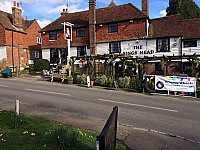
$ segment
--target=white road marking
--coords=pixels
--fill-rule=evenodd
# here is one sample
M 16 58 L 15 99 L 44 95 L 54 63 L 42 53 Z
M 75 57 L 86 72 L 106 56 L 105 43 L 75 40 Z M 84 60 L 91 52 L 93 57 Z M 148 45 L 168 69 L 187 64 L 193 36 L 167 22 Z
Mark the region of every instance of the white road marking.
M 5 85 L 4 85 L 0 85 L 0 87 L 9 87 Z
M 68 96 L 72 96 L 70 94 L 60 93 L 53 92 L 47 91 L 38 90 L 32 89 L 25 89 L 28 91 L 38 92 L 41 93 L 45 93 L 59 95 Z
M 164 108 L 155 107 L 143 105 L 128 103 L 127 103 L 115 101 L 102 99 L 97 99 L 100 101 L 108 102 L 121 104 L 133 106 L 141 107 L 153 109 L 165 111 L 174 112 L 178 113 L 178 111 L 177 110 L 173 110 Z

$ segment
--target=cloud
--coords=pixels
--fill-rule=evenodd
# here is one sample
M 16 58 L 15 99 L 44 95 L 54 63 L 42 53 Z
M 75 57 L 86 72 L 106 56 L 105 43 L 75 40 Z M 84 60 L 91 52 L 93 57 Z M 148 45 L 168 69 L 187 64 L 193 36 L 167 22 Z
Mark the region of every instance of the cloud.
M 166 9 L 161 11 L 160 10 L 160 14 L 163 18 L 163 16 L 166 16 L 167 12 L 166 14 Z
M 57 13 L 61 13 L 63 9 L 63 8 L 67 8 L 67 6 L 66 5 L 62 5 L 60 6 L 59 6 L 55 8 L 51 9 L 47 9 L 46 12 L 46 13 L 50 14 Z
M 2 1 L 4 2 L 0 2 L 0 10 L 4 11 L 5 12 L 12 13 L 12 6 L 13 6 L 12 2 L 6 1 Z
M 59 6 L 55 8 L 50 9 L 46 9 L 46 13 L 51 14 L 58 14 L 62 12 L 64 8 L 65 10 L 67 7 L 67 5 L 62 5 L 60 6 Z M 77 12 L 85 10 L 89 9 L 87 8 L 83 9 L 85 8 L 81 9 L 79 8 L 80 6 L 80 4 L 74 4 L 69 6 L 69 11 L 70 13 Z
M 42 28 L 51 23 L 51 21 L 45 19 L 43 20 L 37 20 L 37 21 L 41 28 Z

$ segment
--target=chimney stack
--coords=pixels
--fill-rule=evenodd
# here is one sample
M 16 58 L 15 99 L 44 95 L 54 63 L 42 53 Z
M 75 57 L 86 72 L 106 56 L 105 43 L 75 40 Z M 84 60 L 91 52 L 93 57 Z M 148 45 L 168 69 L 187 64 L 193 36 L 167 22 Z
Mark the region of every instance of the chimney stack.
M 19 4 L 18 2 L 16 7 L 16 1 L 14 1 L 14 6 L 12 8 L 12 21 L 13 25 L 17 27 L 18 28 L 22 28 L 22 10 L 19 5 Z
M 142 0 L 142 12 L 149 17 L 149 0 Z
M 96 22 L 96 0 L 89 0 L 89 31 L 90 47 L 90 52 L 91 56 L 93 56 L 97 55 L 96 40 L 96 32 L 95 28 Z
M 26 16 L 26 21 L 28 21 L 28 16 Z

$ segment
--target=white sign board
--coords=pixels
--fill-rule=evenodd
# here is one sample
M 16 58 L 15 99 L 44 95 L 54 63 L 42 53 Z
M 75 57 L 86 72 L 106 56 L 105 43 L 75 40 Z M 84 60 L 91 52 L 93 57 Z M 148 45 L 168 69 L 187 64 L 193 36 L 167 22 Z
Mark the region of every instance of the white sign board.
M 189 92 L 196 92 L 196 78 L 194 77 L 188 77 L 172 76 L 155 76 L 155 90 L 163 90 L 172 91 Z

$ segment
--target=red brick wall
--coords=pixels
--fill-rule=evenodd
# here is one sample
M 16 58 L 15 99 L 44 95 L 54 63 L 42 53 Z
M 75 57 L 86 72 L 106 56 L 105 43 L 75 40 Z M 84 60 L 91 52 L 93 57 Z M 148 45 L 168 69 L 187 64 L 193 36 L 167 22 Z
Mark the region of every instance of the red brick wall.
M 5 45 L 6 41 L 5 40 L 5 31 L 2 25 L 0 23 L 0 45 Z
M 132 23 L 128 21 L 126 22 L 118 23 L 118 32 L 114 33 L 108 33 L 108 24 L 103 24 L 103 26 L 102 27 L 98 26 L 96 26 L 96 31 L 97 43 L 100 42 L 105 42 L 116 41 L 141 38 L 146 36 L 146 21 L 144 20 L 133 21 Z M 67 47 L 67 43 L 65 39 L 64 38 L 63 31 L 57 31 L 57 40 L 55 41 L 49 41 L 49 36 L 48 32 L 42 35 L 42 48 L 56 48 Z M 89 31 L 87 26 L 86 31 L 86 37 L 82 38 L 77 38 L 76 35 L 76 29 L 73 29 L 73 40 L 71 44 L 73 46 L 78 46 L 89 45 Z
M 140 21 L 126 22 L 118 23 L 118 32 L 112 33 L 108 33 L 108 24 L 103 24 L 103 27 L 97 26 L 97 35 L 96 33 L 97 38 L 97 42 L 117 41 L 124 40 L 128 39 L 141 38 L 146 36 L 146 24 L 145 20 L 138 20 Z
M 22 48 L 24 47 L 22 46 L 21 45 L 18 49 L 18 47 L 14 47 L 13 49 L 14 63 L 15 66 L 19 66 L 20 63 L 20 66 L 25 66 L 28 62 L 29 58 L 30 60 L 30 55 L 29 50 L 24 51 L 26 50 Z M 12 49 L 11 47 L 7 47 L 7 62 L 9 66 L 12 66 Z M 22 58 L 24 59 L 21 59 Z
M 37 31 L 41 30 L 41 29 L 37 22 L 35 20 L 34 22 L 29 28 L 27 31 L 27 35 L 25 36 L 24 37 L 24 42 L 26 47 L 30 46 L 37 45 L 37 37 L 40 37 L 41 39 L 41 34 Z
M 41 37 L 41 35 L 38 31 L 41 29 L 37 22 L 35 20 L 34 22 L 29 28 L 27 31 L 27 34 L 25 34 L 17 32 L 13 32 L 13 45 L 14 61 L 15 65 L 19 65 L 20 62 L 20 66 L 25 66 L 27 63 L 28 65 L 28 61 L 30 58 L 30 54 L 29 50 L 31 46 L 32 47 L 37 46 L 37 37 Z M 5 31 L 5 37 L 6 45 L 8 45 L 7 50 L 7 62 L 9 66 L 12 66 L 12 47 L 11 49 L 12 43 L 12 31 L 6 30 Z M 18 51 L 19 48 L 19 53 Z M 20 56 L 20 61 L 19 59 Z M 37 49 L 38 51 L 38 48 Z M 39 49 L 40 51 L 40 48 Z M 21 59 L 22 58 L 24 59 Z
M 64 37 L 64 33 L 61 29 L 61 31 L 57 31 L 57 40 L 53 41 L 54 40 L 49 40 L 49 32 L 47 32 L 44 34 L 42 34 L 42 48 L 58 48 L 67 47 L 68 44 Z M 80 45 L 78 46 L 88 45 L 89 43 L 89 39 L 88 28 L 86 28 L 85 32 L 86 36 L 82 38 L 77 38 L 76 35 L 76 29 L 73 29 L 72 36 L 73 39 L 71 43 L 71 46 L 75 46 Z
M 24 41 L 26 35 L 18 32 L 13 32 L 13 43 L 14 47 L 18 47 L 19 44 L 23 44 L 24 46 L 25 47 L 26 47 L 26 43 Z M 6 40 L 6 45 L 7 45 L 11 46 L 12 44 L 12 31 L 8 30 L 5 30 Z
M 179 62 L 170 62 L 168 66 L 168 75 L 172 75 L 178 73 L 182 72 L 181 71 L 181 63 Z M 145 70 L 146 74 L 150 75 L 155 74 L 159 74 L 159 71 L 155 71 L 155 63 L 149 63 L 145 64 Z

